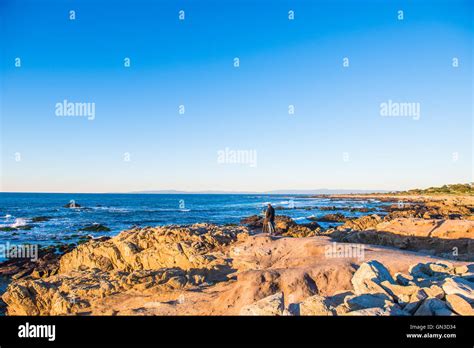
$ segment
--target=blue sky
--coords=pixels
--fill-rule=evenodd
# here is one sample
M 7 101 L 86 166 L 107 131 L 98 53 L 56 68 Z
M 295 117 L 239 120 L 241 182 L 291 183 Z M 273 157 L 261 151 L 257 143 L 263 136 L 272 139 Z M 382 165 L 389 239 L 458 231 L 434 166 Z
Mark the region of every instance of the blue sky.
M 173 1 L 5 0 L 0 3 L 1 28 L 2 168 L 2 191 L 73 192 L 122 192 L 159 189 L 261 191 L 280 189 L 402 189 L 473 181 L 472 92 L 473 2 L 468 0 L 398 1 L 263 1 L 231 0 Z M 55 115 L 55 104 L 64 101 L 96 103 L 95 120 L 80 117 L 59 117 Z M 419 121 L 406 117 L 381 117 L 380 102 L 419 102 L 421 112 Z M 256 151 L 257 167 L 242 163 L 218 163 L 218 151 L 226 149 Z M 185 10 L 185 21 L 178 21 L 179 10 Z M 123 66 L 125 56 L 132 60 L 129 69 Z M 76 10 L 76 20 L 69 20 L 69 10 Z M 233 67 L 234 57 L 240 57 L 240 68 Z M 288 115 L 289 104 L 295 105 L 295 115 Z M 295 20 L 288 20 L 288 10 L 294 10 Z M 404 10 L 404 20 L 397 20 L 398 10 Z M 459 58 L 459 67 L 452 67 L 453 57 Z M 185 115 L 178 114 L 179 105 L 185 105 Z M 16 57 L 21 58 L 21 68 L 14 67 Z M 343 67 L 343 57 L 349 57 L 349 67 Z M 123 161 L 127 152 L 131 161 Z

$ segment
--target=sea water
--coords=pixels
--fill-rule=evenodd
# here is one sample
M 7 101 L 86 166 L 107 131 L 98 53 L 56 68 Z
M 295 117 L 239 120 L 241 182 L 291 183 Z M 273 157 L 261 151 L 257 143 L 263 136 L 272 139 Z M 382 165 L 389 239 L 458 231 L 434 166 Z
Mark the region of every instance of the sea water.
M 298 223 L 308 223 L 310 218 L 339 212 L 352 217 L 368 214 L 343 210 L 325 211 L 317 208 L 331 206 L 338 208 L 351 207 L 366 207 L 372 209 L 374 213 L 383 213 L 381 207 L 385 204 L 376 200 L 337 200 L 326 198 L 316 198 L 305 195 L 220 194 L 59 194 L 37 193 L 0 193 L 0 227 L 20 228 L 12 231 L 0 231 L 0 243 L 54 245 L 63 242 L 73 242 L 84 236 L 90 235 L 94 237 L 115 235 L 121 231 L 136 226 L 152 226 L 176 224 L 210 223 L 221 224 L 238 224 L 242 218 L 256 214 L 260 215 L 269 202 L 276 208 L 276 214 L 288 215 Z M 110 228 L 110 232 L 98 232 L 80 231 L 95 222 Z M 43 216 L 51 219 L 41 222 L 32 222 L 31 218 Z M 73 200 L 80 208 L 65 208 L 64 206 Z M 320 223 L 324 228 L 338 223 Z M 32 226 L 27 230 L 21 229 L 22 226 Z

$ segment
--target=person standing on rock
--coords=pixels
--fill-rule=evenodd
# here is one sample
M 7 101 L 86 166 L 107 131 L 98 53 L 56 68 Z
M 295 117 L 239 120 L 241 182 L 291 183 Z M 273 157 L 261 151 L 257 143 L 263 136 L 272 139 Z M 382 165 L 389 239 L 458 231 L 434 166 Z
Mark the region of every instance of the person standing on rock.
M 267 229 L 270 235 L 275 235 L 275 227 L 274 223 L 275 215 L 275 211 L 271 204 L 269 203 L 265 214 L 264 227 L 263 231 L 265 232 L 265 227 L 267 227 Z

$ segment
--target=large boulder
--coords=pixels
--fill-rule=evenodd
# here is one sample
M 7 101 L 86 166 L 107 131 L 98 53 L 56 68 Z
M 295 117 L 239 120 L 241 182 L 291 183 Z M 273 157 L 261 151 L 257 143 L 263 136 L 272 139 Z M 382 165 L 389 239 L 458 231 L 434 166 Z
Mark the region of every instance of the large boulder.
M 79 246 L 71 252 L 64 255 L 60 261 L 60 274 L 75 270 L 98 269 L 105 271 L 118 270 L 128 271 L 137 270 L 147 270 L 178 267 L 184 270 L 188 270 L 198 268 L 211 270 L 224 269 L 230 267 L 226 259 L 212 257 L 212 252 L 217 252 L 222 248 L 237 240 L 240 234 L 246 234 L 246 228 L 239 226 L 226 226 L 222 227 L 205 224 L 196 224 L 188 227 L 167 226 L 152 228 L 134 229 L 122 232 L 118 235 L 106 241 L 99 241 L 93 240 Z
M 98 223 L 94 223 L 83 227 L 80 229 L 81 231 L 96 232 L 107 232 L 111 231 L 111 229 L 104 225 Z
M 439 286 L 435 284 L 434 284 L 429 287 L 424 287 L 423 289 L 428 296 L 429 297 L 440 299 L 443 299 L 445 296 L 445 294 L 442 288 Z
M 413 285 L 401 286 L 403 285 L 394 284 L 388 281 L 381 282 L 381 286 L 386 290 L 388 294 L 390 294 L 395 301 L 400 304 L 404 304 L 409 303 L 412 295 L 416 293 L 419 289 L 419 287 Z
M 351 310 L 356 310 L 369 308 L 378 307 L 382 308 L 388 303 L 392 302 L 391 298 L 385 294 L 381 293 L 377 293 L 375 294 L 365 294 L 354 296 L 349 296 L 345 298 L 345 303 L 347 307 Z
M 416 278 L 439 277 L 443 278 L 454 274 L 454 268 L 452 264 L 448 262 L 431 262 L 427 263 L 419 263 L 410 267 L 409 272 L 413 278 Z
M 179 290 L 195 280 L 189 274 L 179 269 L 162 269 L 154 271 L 134 271 L 130 273 L 118 272 L 106 272 L 97 270 L 91 271 L 77 271 L 64 275 L 51 276 L 46 280 L 42 279 L 34 280 L 26 279 L 10 284 L 2 298 L 8 307 L 8 315 L 57 315 L 76 314 L 84 308 L 89 307 L 93 301 L 118 293 L 131 290 L 139 293 L 150 287 L 168 289 L 172 291 Z
M 434 298 L 428 298 L 423 301 L 414 314 L 416 316 L 423 316 L 446 315 L 446 313 L 449 313 L 449 308 L 445 302 L 441 300 Z
M 327 214 L 321 217 L 314 217 L 308 218 L 308 219 L 316 221 L 325 222 L 345 222 L 349 220 L 349 218 L 344 215 L 340 213 L 336 213 L 334 214 Z
M 315 295 L 305 299 L 304 301 L 300 303 L 299 308 L 299 314 L 302 315 L 328 316 L 331 316 L 335 314 L 335 310 L 328 302 L 326 298 L 319 295 Z
M 254 215 L 241 219 L 240 223 L 252 229 L 262 228 L 263 224 L 263 217 L 257 215 Z
M 367 262 L 362 263 L 358 269 L 354 274 L 351 281 L 353 285 L 356 294 L 377 293 L 386 293 L 386 291 L 380 286 L 382 282 L 386 281 L 392 284 L 395 283 L 387 268 L 382 264 L 376 260 L 372 260 Z
M 423 301 L 429 297 L 427 293 L 426 293 L 424 289 L 419 288 L 416 292 L 411 295 L 409 301 L 404 306 L 404 310 L 412 314 L 414 314 L 418 309 L 423 302 Z
M 277 233 L 281 233 L 286 232 L 297 225 L 297 223 L 291 218 L 287 216 L 281 215 L 275 217 L 275 228 L 277 232 Z
M 278 235 L 281 235 L 287 237 L 293 237 L 297 238 L 306 237 L 312 237 L 318 235 L 321 231 L 321 227 L 315 222 L 310 222 L 312 223 L 304 224 L 296 224 L 293 226 L 289 227 L 286 231 L 278 230 L 276 231 Z
M 474 283 L 471 282 L 461 277 L 454 277 L 452 278 L 447 278 L 442 284 L 442 288 L 447 295 L 455 294 L 460 295 L 467 299 L 471 302 L 474 302 Z
M 62 207 L 67 208 L 79 208 L 82 206 L 80 205 L 74 201 L 71 201 Z
M 449 308 L 453 310 L 455 312 L 461 315 L 468 315 L 473 316 L 474 314 L 474 310 L 472 305 L 465 299 L 461 296 L 456 294 L 448 294 L 446 297 L 446 302 Z
M 371 214 L 373 215 L 368 215 L 355 219 L 346 221 L 342 226 L 338 227 L 338 229 L 343 230 L 358 230 L 356 231 L 368 230 L 374 228 L 380 223 L 383 221 L 381 217 L 375 214 Z
M 414 285 L 413 278 L 411 275 L 407 275 L 402 273 L 395 273 L 394 278 L 397 284 L 404 286 L 410 285 Z
M 460 260 L 472 260 L 474 253 L 474 221 L 462 220 L 429 220 L 410 218 L 401 218 L 383 222 L 379 222 L 375 215 L 371 217 L 365 217 L 345 223 L 345 224 L 335 229 L 327 230 L 326 233 L 339 242 L 371 244 L 382 245 L 403 249 L 419 251 L 436 255 L 446 258 L 453 258 Z M 454 257 L 453 253 L 454 247 L 459 253 Z
M 273 295 L 264 298 L 252 304 L 242 307 L 240 311 L 240 315 L 248 315 L 267 316 L 284 315 L 284 299 L 283 294 L 284 293 L 280 292 Z

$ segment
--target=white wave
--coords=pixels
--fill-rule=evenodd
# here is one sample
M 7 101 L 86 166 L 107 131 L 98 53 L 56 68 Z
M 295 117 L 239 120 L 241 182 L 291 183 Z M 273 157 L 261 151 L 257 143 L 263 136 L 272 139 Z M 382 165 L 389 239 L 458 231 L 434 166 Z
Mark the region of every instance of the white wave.
M 27 224 L 27 223 L 26 219 L 22 218 L 16 218 L 14 223 L 10 225 L 10 227 L 15 228 L 22 226 L 28 225 Z
M 190 211 L 190 209 L 169 208 L 168 208 L 152 208 L 148 209 L 140 209 L 135 211 L 139 213 L 145 212 L 147 213 L 162 212 L 175 212 L 186 211 Z
M 127 213 L 131 211 L 130 210 L 125 208 L 109 207 L 94 207 L 91 209 L 98 210 L 103 210 L 113 212 Z
M 295 221 L 304 220 L 308 218 L 306 217 L 297 217 L 295 218 L 291 218 Z

